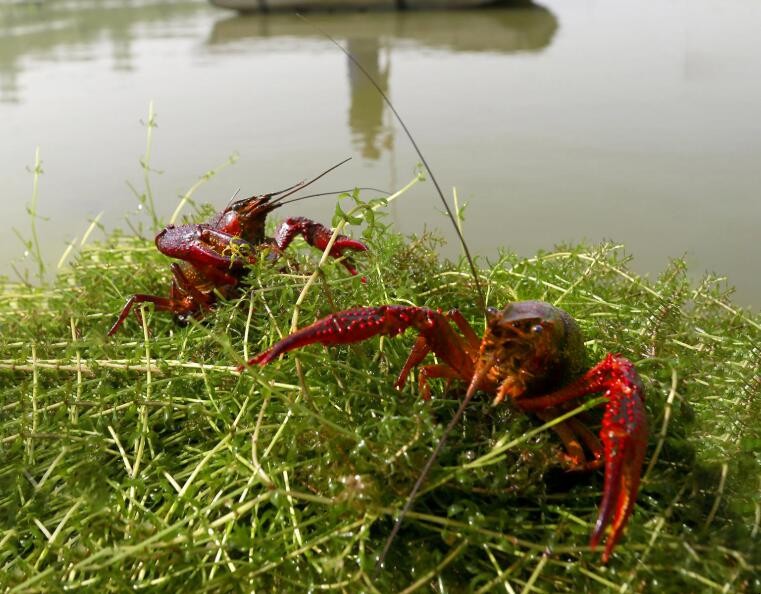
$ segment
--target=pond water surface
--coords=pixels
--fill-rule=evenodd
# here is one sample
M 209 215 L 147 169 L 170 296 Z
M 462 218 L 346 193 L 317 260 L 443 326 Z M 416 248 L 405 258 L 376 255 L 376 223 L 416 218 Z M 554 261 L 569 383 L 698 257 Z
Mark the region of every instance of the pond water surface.
M 467 201 L 465 235 L 474 251 L 492 258 L 503 245 L 526 256 L 564 241 L 611 239 L 625 244 L 637 271 L 657 275 L 672 257 L 686 256 L 695 276 L 707 270 L 728 276 L 742 305 L 761 306 L 761 263 L 758 246 L 761 224 L 761 6 L 756 0 L 673 0 L 646 5 L 634 0 L 564 2 L 548 0 L 540 6 L 469 11 L 309 15 L 309 20 L 347 46 L 377 78 L 405 119 L 445 189 L 456 186 L 461 201 Z M 142 186 L 141 157 L 145 149 L 145 120 L 151 99 L 158 114 L 151 157 L 154 192 L 161 215 L 172 213 L 178 198 L 198 177 L 236 152 L 240 160 L 200 188 L 195 199 L 223 206 L 238 187 L 243 195 L 278 190 L 352 155 L 353 160 L 320 182 L 319 189 L 340 189 L 357 185 L 394 189 L 411 179 L 418 159 L 375 91 L 349 65 L 346 57 L 310 25 L 287 13 L 240 17 L 199 2 L 122 2 L 90 0 L 14 4 L 0 9 L 0 215 L 4 222 L 0 274 L 11 274 L 10 262 L 24 252 L 11 227 L 28 236 L 26 205 L 30 200 L 35 147 L 40 146 L 43 163 L 39 203 L 42 250 L 53 267 L 70 239 L 82 236 L 88 220 L 101 211 L 106 228 L 118 227 L 138 203 L 126 182 Z M 433 226 L 453 237 L 429 182 L 410 192 L 389 210 L 393 224 L 409 234 Z M 297 203 L 287 211 L 329 221 L 334 207 L 331 198 Z M 449 255 L 460 251 L 450 239 Z

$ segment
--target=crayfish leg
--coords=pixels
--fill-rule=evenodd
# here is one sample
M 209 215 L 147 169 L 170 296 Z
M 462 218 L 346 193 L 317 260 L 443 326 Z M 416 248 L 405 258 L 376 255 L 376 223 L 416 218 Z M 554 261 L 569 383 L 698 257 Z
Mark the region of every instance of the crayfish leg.
M 128 299 L 121 311 L 117 320 L 107 333 L 108 337 L 113 336 L 123 324 L 133 307 L 137 304 L 148 302 L 153 304 L 157 310 L 162 310 L 169 311 L 173 310 L 173 303 L 172 299 L 152 295 L 142 294 L 135 294 Z M 134 311 L 141 324 L 143 320 L 138 310 Z
M 452 380 L 460 380 L 464 379 L 457 373 L 457 371 L 447 364 L 434 364 L 420 367 L 418 374 L 418 388 L 423 400 L 430 400 L 431 396 L 430 386 L 428 380 L 435 378 L 444 378 L 448 380 L 447 387 Z
M 407 378 L 412 369 L 421 363 L 430 352 L 434 352 L 446 360 L 448 356 L 458 363 L 456 370 L 451 364 L 446 364 L 440 367 L 436 365 L 426 366 L 429 371 L 427 377 L 438 377 L 468 381 L 472 375 L 472 362 L 476 357 L 480 344 L 480 340 L 459 310 L 453 309 L 442 316 L 433 317 L 433 327 L 419 335 L 394 385 L 398 389 L 403 388 Z M 422 397 L 426 400 L 430 398 L 430 389 L 425 378 L 425 372 L 421 369 L 419 385 Z M 453 322 L 460 330 L 463 336 L 459 336 L 450 330 L 448 322 Z M 430 344 L 435 337 L 441 337 L 436 348 Z
M 588 428 L 584 423 L 575 418 L 566 420 L 572 430 L 581 441 L 589 452 L 593 455 L 593 460 L 587 461 L 584 466 L 583 470 L 592 470 L 603 466 L 604 462 L 604 451 L 602 443 L 595 433 Z
M 173 301 L 177 301 L 185 295 L 190 295 L 193 300 L 202 306 L 209 302 L 210 298 L 197 289 L 195 285 L 191 282 L 183 271 L 180 265 L 176 263 L 171 263 L 170 268 L 173 274 L 173 282 L 170 294 Z
M 446 313 L 446 317 L 455 323 L 455 324 L 461 332 L 465 340 L 462 343 L 462 347 L 475 359 L 480 347 L 481 340 L 462 314 L 458 309 L 453 309 Z
M 405 385 L 408 377 L 412 369 L 422 362 L 431 350 L 424 335 L 420 334 L 417 338 L 411 350 L 405 363 L 394 384 L 394 388 L 401 390 Z M 430 392 L 427 396 L 430 397 Z
M 585 453 L 579 438 L 572 425 L 567 420 L 551 426 L 561 440 L 565 451 L 564 458 L 568 463 L 570 470 L 581 470 L 585 469 L 587 463 Z M 559 412 L 555 408 L 542 411 L 537 411 L 536 415 L 541 420 L 548 423 L 558 416 Z

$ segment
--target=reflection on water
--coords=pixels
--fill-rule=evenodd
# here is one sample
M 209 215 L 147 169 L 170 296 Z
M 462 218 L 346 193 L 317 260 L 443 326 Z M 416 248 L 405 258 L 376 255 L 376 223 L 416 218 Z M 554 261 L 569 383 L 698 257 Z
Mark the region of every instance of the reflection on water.
M 502 53 L 539 51 L 549 45 L 557 29 L 557 19 L 547 8 L 530 3 L 522 3 L 507 10 L 496 8 L 466 11 L 402 12 L 380 12 L 371 14 L 312 15 L 305 21 L 284 13 L 236 15 L 214 21 L 208 40 L 210 48 L 233 46 L 233 50 L 245 51 L 245 42 L 271 38 L 325 39 L 319 29 L 328 29 L 331 35 L 345 42 L 345 47 L 362 63 L 384 92 L 388 94 L 391 63 L 390 42 L 411 41 L 423 47 L 462 52 L 493 52 Z M 167 37 L 180 17 L 193 15 L 206 8 L 196 2 L 160 2 L 147 0 L 125 5 L 106 0 L 70 0 L 66 1 L 16 4 L 3 10 L 0 22 L 0 102 L 16 102 L 22 100 L 18 82 L 23 60 L 29 58 L 68 61 L 94 59 L 95 46 L 109 45 L 113 70 L 129 72 L 134 69 L 132 45 L 134 38 L 151 37 L 151 27 L 157 36 Z M 356 147 L 365 159 L 378 160 L 383 151 L 393 148 L 393 125 L 383 125 L 385 103 L 375 88 L 347 58 L 350 95 L 348 122 Z
M 470 11 L 424 12 L 374 12 L 369 19 L 366 14 L 310 15 L 308 22 L 283 14 L 255 14 L 239 15 L 215 22 L 209 41 L 210 46 L 233 46 L 244 52 L 246 42 L 275 37 L 324 40 L 321 29 L 345 42 L 345 46 L 364 66 L 385 93 L 389 94 L 391 55 L 389 45 L 407 41 L 423 47 L 460 52 L 490 52 L 497 53 L 538 52 L 549 46 L 558 27 L 554 14 L 542 6 L 528 3 L 514 6 L 507 10 L 496 7 Z M 349 124 L 357 150 L 367 159 L 378 160 L 383 151 L 393 148 L 393 125 L 383 125 L 385 103 L 376 89 L 347 57 L 350 91 Z
M 24 67 L 23 59 L 42 59 L 54 61 L 86 60 L 92 59 L 95 46 L 106 41 L 110 49 L 113 69 L 126 71 L 133 70 L 132 41 L 150 34 L 150 27 L 162 23 L 161 34 L 167 35 L 167 28 L 179 17 L 191 15 L 206 8 L 202 4 L 184 1 L 170 1 L 145 0 L 124 4 L 106 0 L 62 0 L 16 3 L 0 8 L 0 102 L 16 102 L 22 100 L 18 79 Z M 141 26 L 147 26 L 148 30 L 136 31 Z
M 349 85 L 351 92 L 348 122 L 353 134 L 355 144 L 364 158 L 376 160 L 381 156 L 381 147 L 389 151 L 393 145 L 393 128 L 389 126 L 383 129 L 383 115 L 385 104 L 381 95 L 375 87 L 354 63 L 348 62 Z M 377 39 L 360 39 L 350 38 L 347 42 L 346 49 L 359 61 L 385 94 L 389 92 L 390 57 L 389 52 L 384 52 L 385 61 L 382 67 L 381 42 Z M 383 132 L 383 138 L 379 140 L 378 136 Z
M 383 38 L 413 42 L 425 48 L 435 48 L 460 52 L 484 52 L 504 53 L 541 51 L 550 44 L 558 27 L 556 16 L 545 7 L 530 3 L 512 7 L 495 7 L 473 10 L 418 12 L 343 13 L 332 15 L 310 14 L 307 22 L 287 14 L 259 14 L 238 15 L 215 22 L 209 39 L 210 45 L 220 45 L 267 37 L 289 37 L 301 39 L 324 39 L 321 29 L 337 39 L 374 39 Z

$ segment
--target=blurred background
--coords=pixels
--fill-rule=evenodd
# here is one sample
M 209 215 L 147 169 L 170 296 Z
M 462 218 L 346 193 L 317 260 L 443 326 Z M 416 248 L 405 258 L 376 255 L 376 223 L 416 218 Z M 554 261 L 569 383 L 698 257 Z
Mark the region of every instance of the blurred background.
M 625 244 L 638 272 L 658 275 L 672 257 L 686 256 L 694 277 L 708 270 L 728 277 L 740 305 L 761 306 L 761 191 L 761 4 L 753 0 L 670 0 L 645 4 L 636 0 L 547 0 L 468 11 L 310 13 L 309 20 L 339 40 L 364 64 L 395 103 L 447 193 L 456 185 L 460 201 L 467 201 L 465 235 L 474 252 L 493 259 L 501 246 L 527 256 L 565 241 L 612 239 Z M 81 235 L 100 211 L 105 228 L 125 227 L 124 217 L 139 204 L 126 182 L 141 188 L 148 104 L 154 102 L 157 122 L 152 149 L 153 187 L 159 213 L 167 217 L 197 178 L 236 152 L 240 159 L 201 188 L 194 198 L 222 208 L 239 187 L 242 196 L 282 189 L 351 155 L 354 159 L 320 182 L 318 190 L 342 189 L 358 185 L 394 190 L 412 178 L 418 159 L 373 87 L 349 65 L 347 58 L 309 24 L 288 13 L 241 16 L 201 1 L 60 0 L 3 4 L 0 8 L 0 212 L 2 222 L 0 272 L 14 278 L 10 263 L 23 257 L 24 248 L 12 229 L 27 237 L 35 147 L 40 146 L 44 172 L 38 189 L 42 253 L 53 268 L 70 240 Z M 444 253 L 453 256 L 460 252 L 431 183 L 420 185 L 390 208 L 390 221 L 403 233 L 439 228 L 450 241 Z M 335 205 L 332 198 L 301 201 L 276 216 L 297 213 L 329 223 Z

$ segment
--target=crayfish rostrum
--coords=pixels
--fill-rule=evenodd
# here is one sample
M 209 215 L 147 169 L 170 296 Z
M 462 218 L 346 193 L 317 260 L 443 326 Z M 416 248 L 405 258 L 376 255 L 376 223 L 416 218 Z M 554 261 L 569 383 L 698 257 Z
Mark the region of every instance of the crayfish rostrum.
M 296 235 L 300 235 L 311 245 L 323 251 L 327 246 L 333 232 L 327 227 L 304 217 L 290 217 L 278 226 L 274 238 L 266 238 L 265 229 L 266 216 L 275 209 L 283 205 L 285 198 L 307 186 L 345 162 L 344 161 L 308 181 L 303 181 L 284 190 L 237 200 L 203 224 L 168 225 L 155 236 L 155 243 L 160 252 L 182 262 L 170 264 L 173 277 L 169 297 L 140 294 L 131 295 L 122 309 L 118 318 L 106 335 L 111 336 L 116 333 L 136 303 L 152 302 L 157 310 L 172 312 L 181 324 L 192 317 L 198 319 L 215 304 L 218 295 L 228 299 L 237 296 L 241 279 L 246 271 L 246 265 L 254 263 L 266 250 L 273 258 L 288 247 Z M 368 248 L 363 243 L 340 234 L 331 249 L 330 256 L 342 258 L 341 262 L 352 275 L 357 273 L 351 259 L 344 255 L 345 250 L 364 251 Z M 140 312 L 135 310 L 140 321 Z
M 350 309 L 330 315 L 286 337 L 249 361 L 249 365 L 266 365 L 283 353 L 311 344 L 336 345 L 358 342 L 377 335 L 396 336 L 412 326 L 420 333 L 394 385 L 402 388 L 411 370 L 422 362 L 428 353 L 433 352 L 442 362 L 419 367 L 419 390 L 424 398 L 430 397 L 429 380 L 436 377 L 468 383 L 467 400 L 478 390 L 494 395 L 495 404 L 507 398 L 519 409 L 532 412 L 544 421 L 550 421 L 569 409 L 571 401 L 589 394 L 601 392 L 607 399 L 599 438 L 574 416 L 553 426 L 565 448 L 567 461 L 573 471 L 605 467 L 604 490 L 598 516 L 589 542 L 593 547 L 606 537 L 602 560 L 607 562 L 626 525 L 636 500 L 648 434 L 642 383 L 632 363 L 620 355 L 609 354 L 591 369 L 586 366 L 584 348 L 579 328 L 573 318 L 563 310 L 541 301 L 523 301 L 510 304 L 502 310 L 487 308 L 486 330 L 481 340 L 458 310 L 445 313 L 421 307 L 388 305 Z

